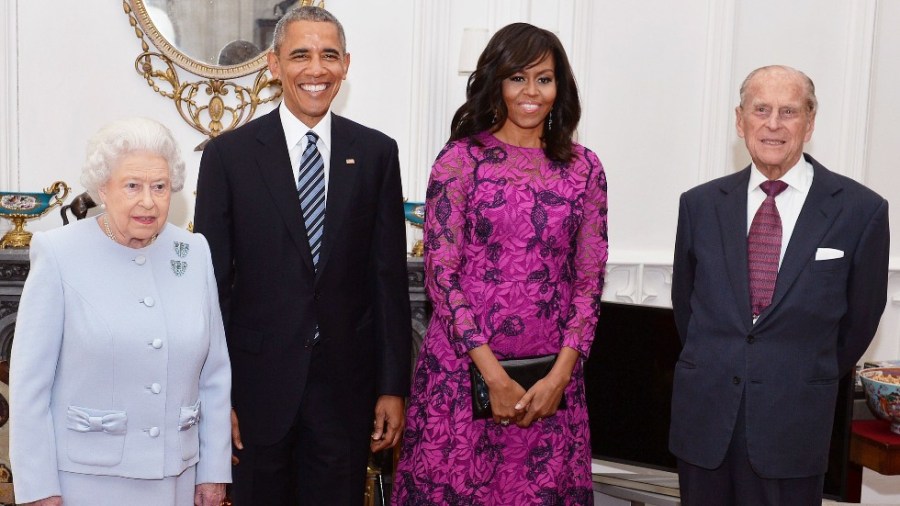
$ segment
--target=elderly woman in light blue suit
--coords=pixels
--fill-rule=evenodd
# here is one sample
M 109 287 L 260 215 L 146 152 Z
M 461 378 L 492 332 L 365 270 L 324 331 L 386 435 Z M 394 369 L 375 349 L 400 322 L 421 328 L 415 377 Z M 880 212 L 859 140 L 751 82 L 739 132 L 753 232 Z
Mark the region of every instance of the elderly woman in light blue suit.
M 156 121 L 137 118 L 115 122 L 100 130 L 90 142 L 81 182 L 107 209 L 103 215 L 34 236 L 31 245 L 31 268 L 20 303 L 11 360 L 11 457 L 17 502 L 37 505 L 220 506 L 230 477 L 230 367 L 208 245 L 204 238 L 166 223 L 171 194 L 182 189 L 185 177 L 184 164 L 170 132 Z

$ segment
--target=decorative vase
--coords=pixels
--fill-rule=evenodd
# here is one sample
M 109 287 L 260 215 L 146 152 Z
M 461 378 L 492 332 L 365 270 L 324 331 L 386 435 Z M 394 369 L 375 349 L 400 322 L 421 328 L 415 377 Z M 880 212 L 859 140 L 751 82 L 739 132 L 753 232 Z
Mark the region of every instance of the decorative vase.
M 0 217 L 11 220 L 13 224 L 13 229 L 7 232 L 0 241 L 0 248 L 28 248 L 32 234 L 24 229 L 25 221 L 41 217 L 54 207 L 62 204 L 70 191 L 70 187 L 62 181 L 56 181 L 49 188 L 45 188 L 42 193 L 36 192 L 0 192 Z
M 423 228 L 425 215 L 425 202 L 414 202 L 404 201 L 404 211 L 406 220 L 413 226 L 419 228 Z M 424 245 L 422 239 L 416 241 L 411 250 L 410 255 L 416 257 L 421 257 L 424 253 Z

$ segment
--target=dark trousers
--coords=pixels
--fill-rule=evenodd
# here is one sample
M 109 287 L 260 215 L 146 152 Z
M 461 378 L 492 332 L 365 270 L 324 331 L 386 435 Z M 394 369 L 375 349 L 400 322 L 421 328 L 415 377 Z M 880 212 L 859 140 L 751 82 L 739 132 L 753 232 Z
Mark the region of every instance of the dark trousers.
M 233 468 L 232 500 L 235 506 L 304 506 L 335 505 L 358 506 L 363 503 L 368 455 L 368 434 L 365 428 L 359 430 L 355 422 L 350 428 L 340 414 L 333 411 L 334 400 L 324 393 L 328 389 L 316 388 L 314 382 L 308 382 L 302 403 L 292 426 L 285 438 L 272 445 L 251 445 L 244 440 L 244 450 L 234 452 L 241 462 Z M 366 427 L 370 425 L 367 419 L 362 421 Z
M 678 472 L 682 506 L 821 506 L 824 481 L 824 475 L 785 479 L 774 479 L 761 477 L 753 468 L 749 459 L 747 447 L 744 405 L 742 400 L 734 433 L 723 463 L 717 469 L 705 469 L 678 459 Z

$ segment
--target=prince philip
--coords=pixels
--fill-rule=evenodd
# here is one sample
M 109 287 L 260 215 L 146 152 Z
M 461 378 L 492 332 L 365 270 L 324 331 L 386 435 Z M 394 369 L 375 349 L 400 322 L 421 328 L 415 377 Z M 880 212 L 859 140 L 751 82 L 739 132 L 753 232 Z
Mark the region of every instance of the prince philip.
M 743 170 L 696 187 L 681 196 L 671 297 L 683 348 L 675 372 L 669 449 L 677 458 L 682 501 L 686 506 L 744 505 L 820 505 L 839 379 L 857 363 L 873 338 L 886 302 L 889 247 L 888 202 L 852 179 L 831 172 L 802 150 L 814 131 L 817 106 L 813 82 L 802 72 L 781 65 L 755 69 L 741 85 L 735 123 L 753 162 Z

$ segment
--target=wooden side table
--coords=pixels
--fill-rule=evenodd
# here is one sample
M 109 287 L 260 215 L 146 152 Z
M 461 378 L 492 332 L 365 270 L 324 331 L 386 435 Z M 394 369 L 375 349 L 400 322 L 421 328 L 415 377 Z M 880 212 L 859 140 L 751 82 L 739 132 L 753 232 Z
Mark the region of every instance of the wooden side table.
M 889 423 L 881 420 L 854 420 L 852 424 L 850 447 L 850 459 L 852 463 L 869 468 L 883 475 L 900 475 L 900 436 L 889 431 Z

